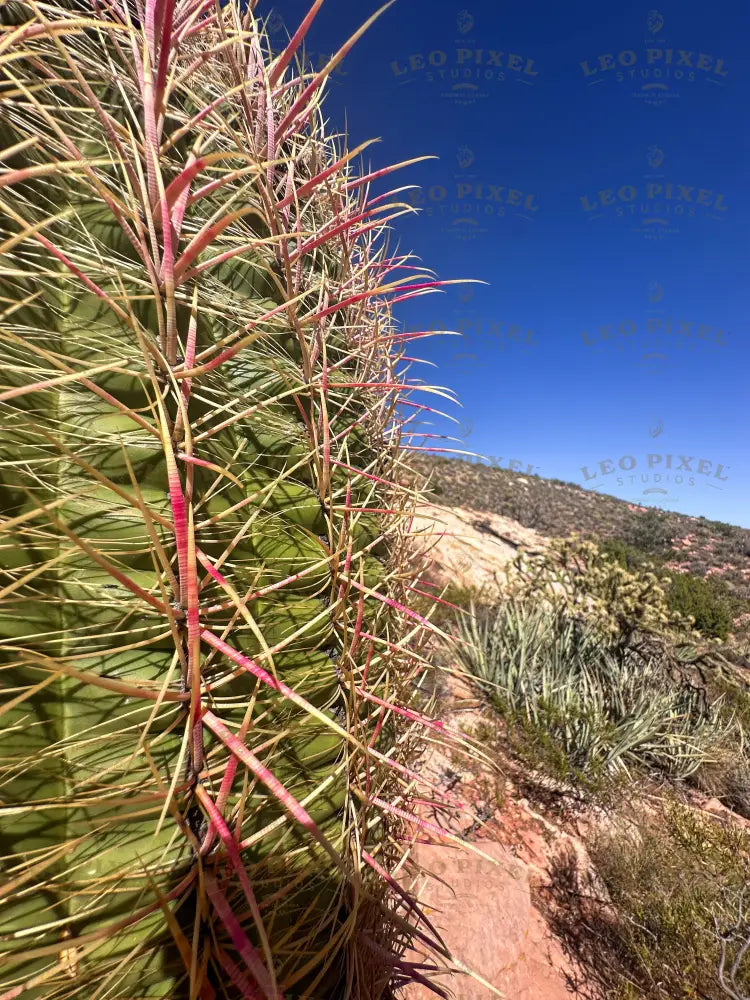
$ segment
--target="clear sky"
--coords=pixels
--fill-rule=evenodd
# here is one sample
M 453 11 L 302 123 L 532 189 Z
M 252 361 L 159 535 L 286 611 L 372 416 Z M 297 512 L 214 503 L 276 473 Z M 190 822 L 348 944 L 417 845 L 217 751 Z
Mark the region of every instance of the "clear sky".
M 750 455 L 747 426 L 750 365 L 748 314 L 750 7 L 745 0 L 671 0 L 660 4 L 583 0 L 567 5 L 547 0 L 396 0 L 368 32 L 332 79 L 327 106 L 332 128 L 347 126 L 353 144 L 374 136 L 382 140 L 365 155 L 377 166 L 428 153 L 440 157 L 400 172 L 399 183 L 422 185 L 412 197 L 422 212 L 398 220 L 397 237 L 402 250 L 411 249 L 443 278 L 478 278 L 488 285 L 458 286 L 404 305 L 399 315 L 408 329 L 455 329 L 464 335 L 420 341 L 414 352 L 439 367 L 424 367 L 424 378 L 456 389 L 464 408 L 453 408 L 469 451 L 642 503 L 750 526 Z M 327 0 L 311 32 L 308 48 L 314 60 L 328 54 L 377 8 L 367 0 Z M 270 25 L 281 42 L 281 24 L 295 25 L 309 5 L 301 0 L 276 0 Z

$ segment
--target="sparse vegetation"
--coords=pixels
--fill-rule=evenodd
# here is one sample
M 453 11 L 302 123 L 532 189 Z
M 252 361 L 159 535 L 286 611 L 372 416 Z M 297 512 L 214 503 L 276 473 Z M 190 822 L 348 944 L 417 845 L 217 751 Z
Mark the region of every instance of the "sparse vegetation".
M 554 539 L 545 552 L 530 557 L 522 553 L 511 563 L 507 573 L 509 591 L 526 600 L 543 599 L 554 607 L 565 609 L 572 615 L 584 614 L 610 636 L 617 636 L 620 644 L 626 644 L 635 633 L 660 634 L 690 630 L 690 622 L 686 617 L 670 609 L 666 591 L 667 578 L 658 576 L 650 563 L 634 573 L 611 558 L 593 542 L 574 536 L 568 539 Z
M 694 630 L 695 619 L 708 634 L 715 634 L 722 600 L 728 600 L 726 589 L 705 582 L 698 594 L 714 596 L 715 604 L 697 605 L 673 598 L 672 580 L 685 574 L 657 573 L 647 554 L 623 541 L 599 546 L 586 539 L 554 539 L 544 552 L 531 556 L 521 553 L 507 568 L 507 593 L 491 607 L 483 606 L 458 623 L 463 642 L 457 656 L 477 678 L 506 722 L 506 738 L 517 755 L 556 777 L 592 789 L 609 776 L 625 771 L 687 777 L 728 802 L 745 807 L 747 778 L 744 739 L 750 703 L 736 685 L 718 684 L 717 649 Z
M 670 551 L 673 537 L 674 527 L 667 513 L 655 508 L 649 508 L 641 512 L 630 522 L 625 540 L 638 549 L 657 556 L 664 555 Z
M 572 857 L 562 857 L 555 869 L 549 893 L 553 903 L 551 917 L 553 925 L 594 978 L 606 1000 L 719 1000 L 727 995 L 719 979 L 723 935 L 726 939 L 725 973 L 729 973 L 750 928 L 743 926 L 742 894 L 750 879 L 750 840 L 747 833 L 672 801 L 650 816 L 612 823 L 587 845 L 598 877 L 588 877 L 583 887 Z M 736 1000 L 750 993 L 750 962 L 740 959 L 735 976 Z
M 728 538 L 733 536 L 736 531 L 736 527 L 728 523 L 716 520 L 707 519 L 702 516 L 698 519 L 706 524 L 706 526 L 716 533 Z
M 605 547 L 611 545 L 619 557 L 626 553 L 625 568 L 632 569 L 648 561 L 657 565 L 673 563 L 682 570 L 703 578 L 711 570 L 712 577 L 723 581 L 739 605 L 734 618 L 750 611 L 750 529 L 668 511 L 640 507 L 619 499 L 585 490 L 579 485 L 556 479 L 546 479 L 459 460 L 422 457 L 420 467 L 431 474 L 431 488 L 436 499 L 449 506 L 470 506 L 474 509 L 508 516 L 550 537 L 566 537 L 575 531 Z
M 445 502 L 464 506 L 469 495 L 475 509 L 503 514 L 554 538 L 540 551 L 519 554 L 507 568 L 502 594 L 453 593 L 451 602 L 471 610 L 456 617 L 457 644 L 454 653 L 487 696 L 487 711 L 471 735 L 514 769 L 514 782 L 548 817 L 596 804 L 596 819 L 583 837 L 592 866 L 588 869 L 575 851 L 557 856 L 550 886 L 542 891 L 550 924 L 578 961 L 584 980 L 577 995 L 590 1000 L 746 1000 L 750 997 L 750 903 L 742 895 L 750 880 L 750 836 L 738 817 L 750 817 L 750 759 L 745 735 L 750 727 L 749 656 L 742 628 L 749 609 L 746 562 L 750 549 L 750 532 L 720 523 L 637 507 L 556 481 L 537 480 L 496 469 L 468 471 L 461 462 L 434 462 Z

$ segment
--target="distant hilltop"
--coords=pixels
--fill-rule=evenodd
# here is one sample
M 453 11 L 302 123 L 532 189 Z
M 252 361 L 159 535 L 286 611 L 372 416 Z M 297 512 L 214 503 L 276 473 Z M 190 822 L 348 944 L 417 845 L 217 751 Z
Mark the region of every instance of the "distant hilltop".
M 416 471 L 430 477 L 431 501 L 444 506 L 467 508 L 509 518 L 547 537 L 565 537 L 575 532 L 598 540 L 618 539 L 635 550 L 658 559 L 666 565 L 702 577 L 719 577 L 738 598 L 750 602 L 750 530 L 718 521 L 643 506 L 586 489 L 576 484 L 540 477 L 527 468 L 514 471 L 485 464 L 421 455 L 411 461 Z

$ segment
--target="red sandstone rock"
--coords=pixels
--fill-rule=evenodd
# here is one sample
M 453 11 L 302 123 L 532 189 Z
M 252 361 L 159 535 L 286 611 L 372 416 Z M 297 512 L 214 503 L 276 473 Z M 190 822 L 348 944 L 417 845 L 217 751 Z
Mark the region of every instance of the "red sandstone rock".
M 493 860 L 478 857 L 467 848 L 456 848 L 439 845 L 417 845 L 416 860 L 437 878 L 421 879 L 418 887 L 429 918 L 440 932 L 453 955 L 490 986 L 461 973 L 438 979 L 452 992 L 456 1000 L 489 1000 L 500 995 L 510 1000 L 571 1000 L 565 977 L 571 968 L 559 944 L 550 934 L 544 920 L 532 904 L 527 866 L 509 854 L 504 845 L 483 841 L 476 845 Z M 423 986 L 410 986 L 403 991 L 403 1000 L 434 1000 L 434 995 Z

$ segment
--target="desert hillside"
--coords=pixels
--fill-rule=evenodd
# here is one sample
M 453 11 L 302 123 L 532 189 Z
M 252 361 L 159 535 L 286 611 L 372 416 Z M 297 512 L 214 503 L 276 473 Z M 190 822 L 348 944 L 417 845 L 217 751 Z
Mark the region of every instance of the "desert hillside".
M 632 565 L 652 561 L 668 570 L 689 574 L 709 581 L 712 588 L 725 599 L 735 628 L 744 634 L 745 624 L 743 615 L 750 613 L 750 529 L 704 518 L 630 504 L 626 501 L 586 490 L 575 484 L 509 471 L 484 464 L 444 458 L 421 458 L 416 466 L 429 476 L 431 494 L 435 502 L 447 508 L 459 507 L 507 518 L 546 537 L 565 537 L 575 532 L 599 541 L 606 541 Z
M 454 459 L 431 458 L 420 460 L 419 467 L 431 475 L 432 491 L 437 501 L 447 506 L 460 506 L 507 516 L 548 536 L 566 535 L 575 530 L 600 538 L 619 537 L 656 554 L 670 545 L 687 569 L 702 576 L 709 572 L 723 578 L 745 596 L 750 595 L 750 529 L 708 519 L 654 508 L 639 507 L 617 498 L 587 490 L 576 484 L 515 472 L 481 463 Z
M 750 995 L 750 914 L 743 892 L 750 877 L 750 758 L 746 749 L 750 710 L 750 664 L 746 658 L 750 559 L 750 531 L 703 519 L 641 508 L 565 484 L 450 460 L 421 461 L 420 468 L 431 476 L 431 500 L 414 523 L 414 535 L 430 556 L 423 586 L 442 600 L 434 617 L 442 635 L 434 643 L 424 706 L 449 734 L 446 744 L 429 742 L 415 767 L 428 790 L 422 815 L 426 828 L 414 856 L 429 872 L 414 887 L 451 955 L 442 984 L 462 1000 L 565 1000 L 676 1000 L 731 997 L 744 1000 Z M 427 986 L 407 989 L 408 1000 L 428 1000 Z M 432 834 L 438 827 L 449 837 L 440 845 Z

